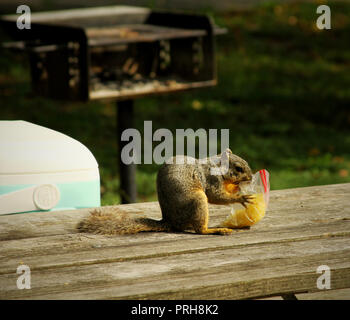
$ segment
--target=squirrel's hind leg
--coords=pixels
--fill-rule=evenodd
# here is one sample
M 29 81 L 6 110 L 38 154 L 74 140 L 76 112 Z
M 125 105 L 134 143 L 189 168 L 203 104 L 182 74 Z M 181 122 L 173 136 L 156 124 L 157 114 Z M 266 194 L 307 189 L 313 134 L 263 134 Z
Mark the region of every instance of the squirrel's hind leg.
M 214 234 L 227 235 L 232 233 L 233 229 L 219 227 L 215 228 L 208 228 L 209 216 L 209 211 L 207 197 L 203 190 L 199 190 L 195 192 L 200 195 L 197 198 L 197 195 L 193 201 L 197 202 L 194 207 L 196 211 L 193 217 L 192 225 L 195 232 L 199 234 Z

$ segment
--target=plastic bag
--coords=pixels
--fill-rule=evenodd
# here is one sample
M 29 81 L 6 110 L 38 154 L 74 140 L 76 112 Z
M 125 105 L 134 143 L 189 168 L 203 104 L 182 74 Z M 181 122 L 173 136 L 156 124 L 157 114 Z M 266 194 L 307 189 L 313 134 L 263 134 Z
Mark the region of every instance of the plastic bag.
M 251 226 L 261 220 L 265 215 L 268 206 L 269 200 L 269 192 L 270 188 L 269 179 L 269 174 L 267 170 L 263 169 L 254 174 L 250 183 L 240 183 L 238 193 L 245 195 L 251 195 L 252 197 L 251 203 L 247 203 L 246 208 L 243 205 L 236 203 L 231 206 L 231 213 L 228 215 L 223 223 L 223 226 L 229 228 L 239 228 Z M 233 191 L 237 191 L 234 188 Z

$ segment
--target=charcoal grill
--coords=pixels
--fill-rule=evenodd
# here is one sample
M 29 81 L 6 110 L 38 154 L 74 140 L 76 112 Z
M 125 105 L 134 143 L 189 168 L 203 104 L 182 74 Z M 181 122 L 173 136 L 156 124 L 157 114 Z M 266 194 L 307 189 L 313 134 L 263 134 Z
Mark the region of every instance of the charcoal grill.
M 216 82 L 216 72 L 214 36 L 226 31 L 215 26 L 209 16 L 156 11 L 145 8 L 124 6 L 107 7 L 89 8 L 35 13 L 31 14 L 31 29 L 18 29 L 16 25 L 17 15 L 8 15 L 1 18 L 0 24 L 15 41 L 4 44 L 9 48 L 27 52 L 30 60 L 32 89 L 35 94 L 55 99 L 84 101 L 102 99 L 118 100 L 117 116 L 118 136 L 123 130 L 132 126 L 133 98 L 150 95 L 174 92 L 203 87 L 214 86 Z M 136 189 L 134 181 L 135 166 L 120 164 L 122 202 L 134 202 L 136 198 Z M 119 141 L 119 152 L 123 147 L 123 142 Z

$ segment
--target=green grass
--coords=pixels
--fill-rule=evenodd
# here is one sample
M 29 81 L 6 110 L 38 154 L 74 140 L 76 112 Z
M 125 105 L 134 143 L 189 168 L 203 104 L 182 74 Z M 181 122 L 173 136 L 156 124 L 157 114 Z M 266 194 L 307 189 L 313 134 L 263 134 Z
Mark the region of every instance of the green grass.
M 228 34 L 219 37 L 217 42 L 218 86 L 213 88 L 172 95 L 141 99 L 136 101 L 135 127 L 143 132 L 143 120 L 153 120 L 153 129 L 168 128 L 175 134 L 175 128 L 230 128 L 230 149 L 246 159 L 254 170 L 266 168 L 271 172 L 271 189 L 277 189 L 346 182 L 350 181 L 350 4 L 338 2 L 330 4 L 332 12 L 332 29 L 320 31 L 315 26 L 317 17 L 316 10 L 318 2 L 282 5 L 269 3 L 247 12 L 230 12 L 223 14 L 214 14 L 214 21 L 228 29 Z M 76 103 L 52 101 L 30 96 L 28 69 L 19 58 L 2 54 L 0 61 L 1 119 L 24 119 L 66 133 L 85 144 L 94 154 L 101 168 L 102 204 L 119 203 L 118 189 L 119 185 L 117 167 L 117 143 L 115 135 L 115 112 L 114 103 Z M 155 183 L 157 164 L 138 166 L 137 182 L 140 201 L 156 200 Z

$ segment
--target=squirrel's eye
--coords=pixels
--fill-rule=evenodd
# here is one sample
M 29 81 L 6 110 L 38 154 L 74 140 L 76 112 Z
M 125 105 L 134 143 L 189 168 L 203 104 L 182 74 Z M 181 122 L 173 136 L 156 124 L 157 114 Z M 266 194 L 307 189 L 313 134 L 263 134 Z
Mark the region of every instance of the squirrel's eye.
M 235 170 L 240 173 L 243 173 L 243 168 L 239 166 L 235 166 Z

